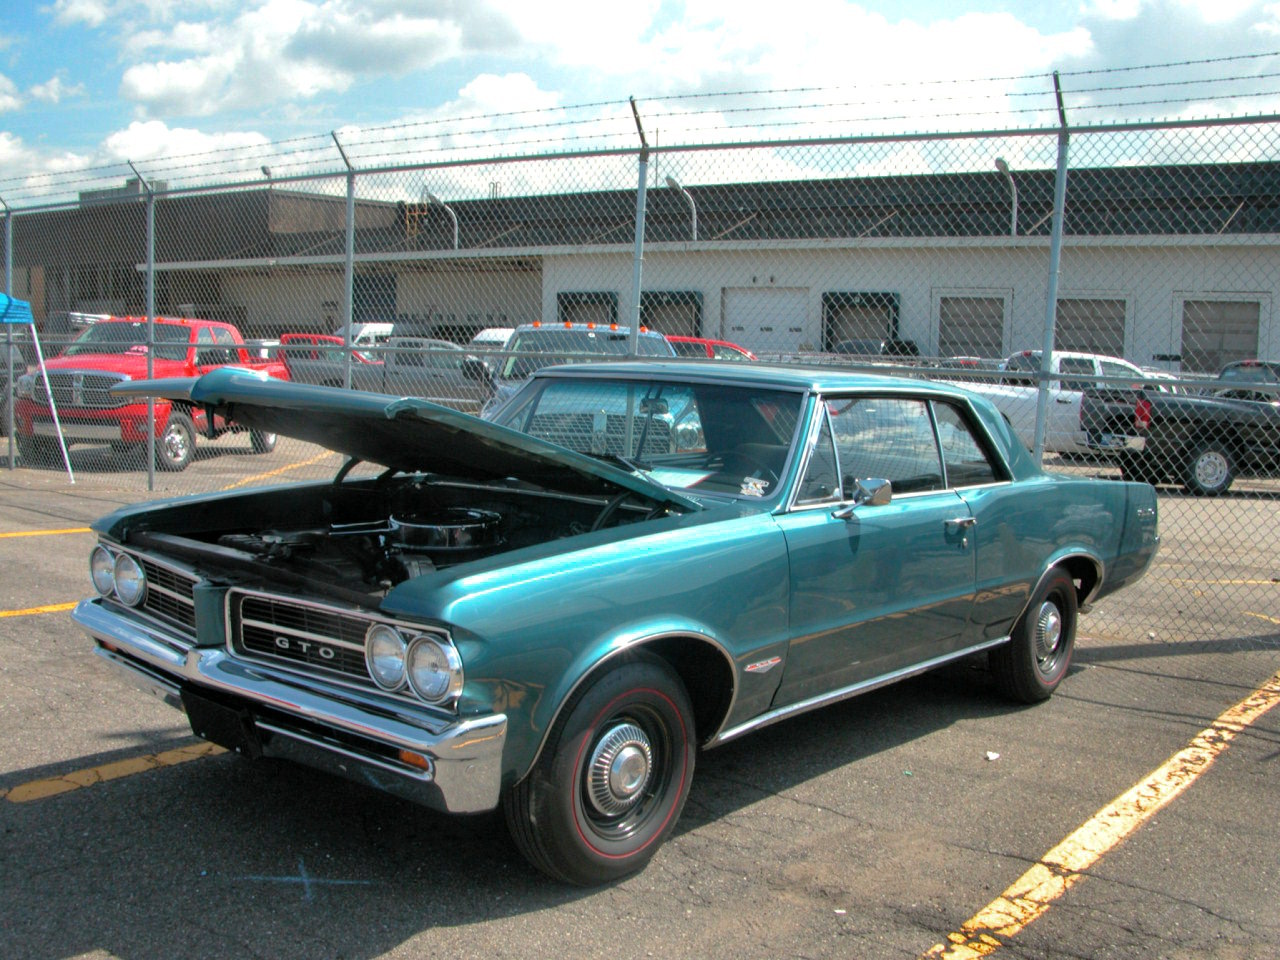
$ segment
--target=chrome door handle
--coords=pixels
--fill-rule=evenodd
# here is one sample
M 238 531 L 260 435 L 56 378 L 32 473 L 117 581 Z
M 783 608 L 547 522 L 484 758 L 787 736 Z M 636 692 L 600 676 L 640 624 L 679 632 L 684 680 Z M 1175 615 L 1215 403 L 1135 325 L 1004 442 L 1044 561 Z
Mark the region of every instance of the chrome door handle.
M 975 517 L 969 516 L 949 519 L 944 522 L 949 532 L 956 532 L 973 527 L 977 521 Z

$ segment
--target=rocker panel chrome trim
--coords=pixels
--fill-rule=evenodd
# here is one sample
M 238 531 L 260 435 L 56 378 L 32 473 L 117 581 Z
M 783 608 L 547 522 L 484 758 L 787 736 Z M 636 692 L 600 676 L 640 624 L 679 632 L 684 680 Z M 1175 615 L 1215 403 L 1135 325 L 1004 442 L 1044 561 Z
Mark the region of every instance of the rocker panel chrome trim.
M 1010 640 L 1008 636 L 991 640 L 899 670 L 784 706 L 773 709 L 737 726 L 721 732 L 704 745 L 708 748 L 717 746 L 741 736 L 785 719 L 853 697 L 928 671 L 945 664 L 1000 645 Z

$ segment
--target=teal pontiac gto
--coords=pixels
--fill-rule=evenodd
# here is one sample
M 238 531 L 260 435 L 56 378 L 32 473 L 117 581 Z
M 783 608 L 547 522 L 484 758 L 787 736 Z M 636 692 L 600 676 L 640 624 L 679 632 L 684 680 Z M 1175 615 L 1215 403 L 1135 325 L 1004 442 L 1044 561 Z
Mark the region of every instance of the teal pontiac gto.
M 96 595 L 74 611 L 102 658 L 186 713 L 195 734 L 246 755 L 290 758 L 452 812 L 503 809 L 516 845 L 539 870 L 574 884 L 602 883 L 642 869 L 672 830 L 688 795 L 698 749 L 981 651 L 1000 690 L 1020 702 L 1047 699 L 1069 670 L 1079 611 L 1145 574 L 1158 546 L 1156 498 L 1150 485 L 1044 475 L 991 404 L 961 389 L 908 380 L 746 364 L 665 361 L 586 364 L 542 370 L 486 421 L 423 401 L 277 381 L 228 368 L 197 379 L 128 384 L 116 390 L 202 406 L 244 426 L 318 443 L 349 458 L 333 479 L 127 507 L 99 521 L 90 564 Z

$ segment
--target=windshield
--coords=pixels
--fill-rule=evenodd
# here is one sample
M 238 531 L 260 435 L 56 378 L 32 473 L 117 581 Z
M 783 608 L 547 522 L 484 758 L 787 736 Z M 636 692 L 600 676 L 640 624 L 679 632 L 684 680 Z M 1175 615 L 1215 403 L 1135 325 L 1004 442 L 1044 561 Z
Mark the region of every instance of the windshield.
M 90 327 L 73 342 L 64 352 L 65 356 L 93 354 L 146 354 L 147 324 L 141 321 L 100 323 Z M 185 360 L 190 339 L 190 328 L 183 326 L 156 323 L 154 327 L 157 357 L 174 360 Z
M 738 386 L 657 380 L 582 379 L 548 378 L 533 382 L 495 421 L 502 425 L 644 473 L 671 489 L 768 499 L 778 493 L 793 448 L 805 398 L 803 394 L 755 386 Z

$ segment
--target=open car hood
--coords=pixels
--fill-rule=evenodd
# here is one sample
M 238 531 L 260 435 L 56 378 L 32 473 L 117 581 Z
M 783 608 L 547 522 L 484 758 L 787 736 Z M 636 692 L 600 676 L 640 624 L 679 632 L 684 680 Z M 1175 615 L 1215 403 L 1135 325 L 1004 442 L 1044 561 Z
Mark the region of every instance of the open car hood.
M 547 489 L 570 493 L 613 494 L 626 490 L 686 512 L 701 509 L 699 503 L 650 479 L 549 442 L 422 399 L 379 394 L 289 382 L 244 369 L 220 368 L 197 378 L 175 378 L 125 382 L 112 388 L 113 395 L 164 398 L 209 408 L 242 426 L 308 441 L 353 458 L 405 472 L 422 472 L 479 481 L 513 478 Z

